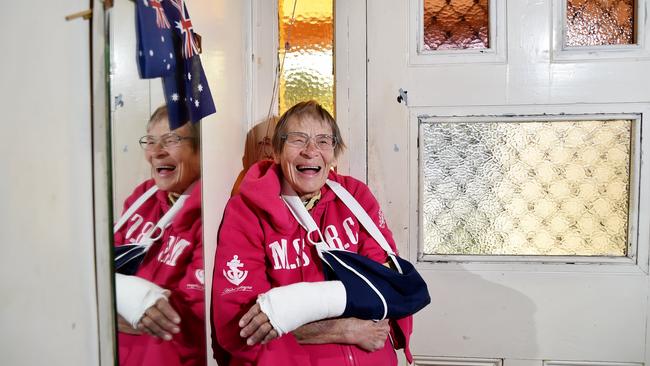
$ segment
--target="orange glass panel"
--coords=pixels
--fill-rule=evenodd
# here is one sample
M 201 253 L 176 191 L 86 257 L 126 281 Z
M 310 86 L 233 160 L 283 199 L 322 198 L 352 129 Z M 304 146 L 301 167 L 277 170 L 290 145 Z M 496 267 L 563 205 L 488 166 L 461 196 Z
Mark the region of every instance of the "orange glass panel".
M 570 47 L 633 44 L 635 43 L 634 16 L 635 0 L 567 0 L 565 45 Z
M 333 16 L 333 0 L 301 0 L 296 3 L 295 13 L 293 13 L 295 0 L 278 0 L 279 16 L 279 40 L 278 53 L 280 61 L 284 60 L 283 70 L 280 76 L 279 93 L 279 113 L 281 114 L 297 102 L 314 99 L 323 105 L 330 113 L 334 114 L 334 74 L 333 45 L 334 41 Z
M 424 32 L 424 50 L 482 49 L 489 48 L 489 0 L 425 0 L 423 24 Z

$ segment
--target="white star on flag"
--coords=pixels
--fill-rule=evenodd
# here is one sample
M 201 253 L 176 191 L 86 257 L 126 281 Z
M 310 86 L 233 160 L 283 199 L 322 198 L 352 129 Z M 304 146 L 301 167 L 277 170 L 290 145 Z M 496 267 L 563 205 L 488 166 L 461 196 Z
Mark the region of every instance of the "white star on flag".
M 188 72 L 187 76 L 188 80 L 191 80 L 192 78 L 191 73 Z
M 194 101 L 195 107 L 197 107 L 198 109 L 199 105 L 199 100 L 198 99 Z
M 177 102 L 179 99 L 179 95 L 177 93 L 173 93 L 171 97 L 172 101 Z
M 154 55 L 153 49 L 152 51 L 150 48 L 149 53 L 149 55 L 152 56 Z
M 199 92 L 202 92 L 203 90 L 203 86 L 200 84 L 198 84 L 197 88 Z

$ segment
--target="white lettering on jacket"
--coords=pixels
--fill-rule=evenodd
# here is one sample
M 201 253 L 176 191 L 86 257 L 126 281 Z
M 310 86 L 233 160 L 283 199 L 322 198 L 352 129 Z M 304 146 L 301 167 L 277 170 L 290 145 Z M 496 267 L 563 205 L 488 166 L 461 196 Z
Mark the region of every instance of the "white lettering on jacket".
M 175 236 L 170 235 L 168 242 L 158 255 L 158 260 L 162 263 L 166 264 L 170 266 L 176 266 L 176 263 L 179 257 L 183 252 L 190 244 L 187 240 L 179 238 Z
M 357 245 L 358 241 L 358 231 L 353 233 L 352 228 L 355 224 L 351 217 L 347 217 L 343 222 L 343 226 L 346 233 L 351 244 Z
M 275 241 L 269 244 L 268 245 L 271 251 L 274 267 L 274 269 L 294 269 L 302 266 L 304 267 L 310 264 L 309 256 L 304 251 L 305 244 L 303 240 L 299 238 L 297 238 L 292 241 L 293 253 L 289 252 L 287 247 L 288 241 L 287 239 L 280 239 L 280 241 Z M 290 253 L 292 258 L 290 260 Z
M 130 221 L 134 222 L 129 228 L 126 234 L 126 239 L 130 239 L 136 229 L 141 225 L 144 220 L 142 216 L 136 213 L 137 214 L 134 214 L 130 220 Z M 131 242 L 135 242 L 135 239 L 132 239 Z
M 310 261 L 309 257 L 305 251 L 305 242 L 302 238 L 289 239 L 283 238 L 267 244 L 271 252 L 271 257 L 274 270 L 286 269 L 291 270 L 309 265 Z M 349 249 L 351 245 L 357 245 L 359 241 L 358 225 L 351 217 L 347 217 L 342 222 L 338 230 L 336 225 L 331 224 L 326 226 L 322 231 L 323 236 L 326 243 L 330 248 Z M 346 235 L 340 235 L 341 226 Z M 293 245 L 293 252 L 289 246 L 289 241 Z

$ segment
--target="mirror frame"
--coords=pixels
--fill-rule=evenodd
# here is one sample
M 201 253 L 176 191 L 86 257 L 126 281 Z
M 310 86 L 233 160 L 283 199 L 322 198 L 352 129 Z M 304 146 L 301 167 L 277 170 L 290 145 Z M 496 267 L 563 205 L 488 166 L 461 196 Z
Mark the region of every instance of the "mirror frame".
M 107 91 L 109 80 L 108 74 L 107 41 L 108 37 L 111 1 L 93 0 L 92 4 L 93 14 L 91 26 L 91 86 L 92 90 L 91 101 L 92 108 L 91 123 L 92 137 L 93 193 L 94 249 L 95 253 L 95 287 L 97 303 L 98 341 L 98 361 L 101 366 L 117 365 L 116 328 L 114 309 L 114 280 L 112 264 L 112 205 L 110 131 L 110 118 L 109 97 Z

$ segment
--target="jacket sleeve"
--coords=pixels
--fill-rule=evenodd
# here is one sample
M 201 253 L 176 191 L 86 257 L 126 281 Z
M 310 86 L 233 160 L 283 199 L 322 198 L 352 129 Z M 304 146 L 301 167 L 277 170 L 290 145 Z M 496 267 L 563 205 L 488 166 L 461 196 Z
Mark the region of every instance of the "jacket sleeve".
M 245 339 L 240 336 L 239 320 L 255 303 L 258 295 L 269 290 L 272 286 L 266 273 L 268 261 L 265 254 L 263 233 L 257 216 L 245 206 L 239 197 L 235 196 L 228 202 L 218 237 L 212 288 L 212 319 L 217 345 L 229 354 L 233 364 L 271 365 L 296 363 L 309 366 L 308 356 L 300 347 L 292 334 L 287 334 L 263 345 L 248 346 Z

